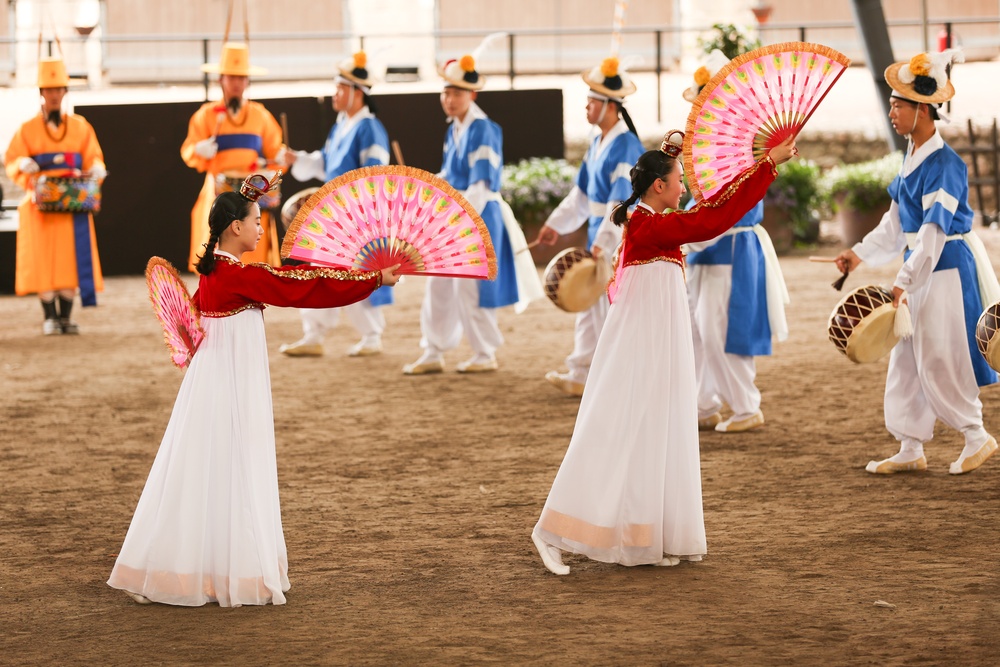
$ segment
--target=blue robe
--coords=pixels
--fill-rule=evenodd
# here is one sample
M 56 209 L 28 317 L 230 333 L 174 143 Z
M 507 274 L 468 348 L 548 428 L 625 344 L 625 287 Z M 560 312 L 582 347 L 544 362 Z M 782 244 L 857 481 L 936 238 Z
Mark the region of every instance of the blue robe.
M 502 130 L 497 124 L 487 118 L 475 118 L 456 143 L 453 128 L 448 128 L 444 146 L 441 176 L 456 190 L 463 191 L 479 181 L 485 181 L 489 190 L 495 193 L 499 192 L 502 180 Z M 479 306 L 483 308 L 494 308 L 512 305 L 519 300 L 511 241 L 505 228 L 499 203 L 495 201 L 488 201 L 481 214 L 490 235 L 498 266 L 497 276 L 494 281 L 479 281 Z
M 345 132 L 342 128 L 343 124 L 338 122 L 331 129 L 322 151 L 326 180 L 329 181 L 355 169 L 366 167 L 387 165 L 389 161 L 389 143 L 387 133 L 381 122 L 373 116 L 361 118 Z M 393 304 L 392 286 L 382 286 L 368 297 L 369 302 L 373 307 Z
M 732 275 L 725 349 L 726 353 L 744 356 L 769 356 L 772 351 L 771 341 L 772 337 L 767 306 L 765 259 L 758 236 L 752 232 L 740 232 L 725 236 L 706 249 L 688 254 L 685 261 L 689 265 L 732 265 Z M 763 216 L 763 200 L 737 222 L 733 227 L 752 227 L 761 223 Z M 693 197 L 685 208 L 691 208 L 695 202 Z
M 588 220 L 588 229 L 587 250 L 591 249 L 605 214 L 596 215 L 596 209 L 602 206 L 605 212 L 608 203 L 624 201 L 632 194 L 630 171 L 644 151 L 641 141 L 631 131 L 626 131 L 613 138 L 610 143 L 602 152 L 598 152 L 601 135 L 595 136 L 584 158 L 575 183 L 586 195 L 590 204 L 595 205 Z
M 888 188 L 889 194 L 898 205 L 901 227 L 904 233 L 917 233 L 923 224 L 936 224 L 948 236 L 967 233 L 972 229 L 973 214 L 968 204 L 968 187 L 967 168 L 963 159 L 946 143 L 942 148 L 933 152 L 908 177 L 897 176 Z M 934 271 L 957 268 L 961 279 L 963 312 L 970 355 L 978 385 L 983 386 L 997 382 L 997 373 L 991 369 L 978 350 L 975 331 L 982 307 L 976 267 L 971 250 L 965 240 L 957 239 L 946 242 Z M 911 252 L 908 248 L 903 256 L 908 259 Z

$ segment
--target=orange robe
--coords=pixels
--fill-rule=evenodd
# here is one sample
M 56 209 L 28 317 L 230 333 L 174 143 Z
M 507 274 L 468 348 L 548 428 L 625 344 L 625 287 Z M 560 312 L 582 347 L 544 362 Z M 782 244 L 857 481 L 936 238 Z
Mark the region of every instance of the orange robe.
M 236 117 L 224 111 L 224 102 L 207 102 L 191 117 L 187 136 L 181 148 L 181 157 L 188 166 L 206 173 L 205 181 L 191 214 L 191 241 L 189 259 L 189 268 L 192 272 L 209 238 L 208 218 L 212 203 L 217 195 L 216 176 L 220 174 L 242 178 L 259 171 L 257 160 L 260 156 L 271 163 L 283 146 L 281 129 L 272 114 L 258 102 L 246 101 Z M 262 237 L 255 250 L 243 254 L 242 262 L 265 262 L 277 266 L 280 262 L 277 234 L 269 211 L 263 210 L 261 215 Z M 207 160 L 195 153 L 195 143 L 215 135 L 220 146 L 215 158 Z
M 64 116 L 64 126 L 53 130 L 40 114 L 21 126 L 14 135 L 5 155 L 4 162 L 7 176 L 28 192 L 18 207 L 19 221 L 16 239 L 16 265 L 15 292 L 20 295 L 75 288 L 79 285 L 73 213 L 40 212 L 31 199 L 37 175 L 27 175 L 20 171 L 19 164 L 22 158 L 51 154 L 77 154 L 79 162 L 67 161 L 57 168 L 43 169 L 39 174 L 64 174 L 71 163 L 86 173 L 96 166 L 105 167 L 103 154 L 92 126 L 81 115 Z M 98 292 L 104 289 L 92 214 L 86 214 L 88 219 L 91 260 L 94 288 Z

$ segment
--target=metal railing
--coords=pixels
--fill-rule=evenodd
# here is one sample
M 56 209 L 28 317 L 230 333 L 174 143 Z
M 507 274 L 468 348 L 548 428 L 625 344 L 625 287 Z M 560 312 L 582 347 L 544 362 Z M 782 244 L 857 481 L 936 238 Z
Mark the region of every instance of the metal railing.
M 367 41 L 392 39 L 403 45 L 397 52 L 407 52 L 406 41 L 433 39 L 434 56 L 440 61 L 469 52 L 488 31 L 438 31 L 431 34 L 361 35 L 339 32 L 257 34 L 253 39 L 254 63 L 269 69 L 269 74 L 254 80 L 277 81 L 328 79 L 334 74 L 334 64 L 359 43 L 363 49 Z M 101 68 L 113 84 L 202 84 L 208 98 L 211 77 L 200 73 L 200 65 L 213 62 L 222 41 L 219 33 L 179 35 L 113 35 L 65 38 L 62 45 L 85 44 L 89 38 L 101 41 Z M 483 56 L 479 65 L 483 74 L 505 76 L 513 90 L 517 78 L 532 75 L 575 75 L 599 62 L 606 55 L 604 39 L 610 38 L 610 29 L 606 28 L 522 29 L 508 31 L 505 55 L 499 48 Z M 667 25 L 624 28 L 622 56 L 640 59 L 629 71 L 655 73 L 657 82 L 657 118 L 662 114 L 659 86 L 663 73 L 677 70 L 684 54 L 683 41 L 688 34 L 709 35 L 711 27 L 688 28 Z M 764 24 L 751 31 L 765 43 L 788 41 L 818 41 L 843 52 L 856 61 L 863 61 L 863 50 L 853 22 L 835 22 Z M 948 44 L 957 39 L 972 59 L 994 58 L 1000 51 L 1000 17 L 971 17 L 929 20 L 927 27 L 946 31 Z M 898 20 L 887 22 L 896 52 L 902 54 L 919 53 L 927 39 L 920 20 Z M 17 40 L 0 37 L 0 71 L 7 64 L 10 72 L 16 71 Z M 393 65 L 414 65 L 398 57 Z

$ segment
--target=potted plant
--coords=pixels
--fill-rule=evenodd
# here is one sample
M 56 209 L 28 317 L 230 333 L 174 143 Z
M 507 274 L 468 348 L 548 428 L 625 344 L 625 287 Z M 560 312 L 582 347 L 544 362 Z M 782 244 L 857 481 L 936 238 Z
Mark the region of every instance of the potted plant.
M 820 169 L 814 162 L 807 160 L 793 160 L 784 164 L 779 168 L 777 177 L 765 194 L 763 226 L 768 232 L 776 251 L 780 254 L 791 249 L 795 243 L 815 243 L 819 236 L 819 214 L 817 210 L 820 192 Z
M 505 166 L 503 172 L 503 184 L 501 188 L 501 196 L 510 206 L 516 218 L 524 231 L 526 239 L 530 242 L 537 236 L 539 230 L 551 213 L 573 188 L 577 169 L 563 159 L 541 158 L 536 157 Z M 530 251 L 537 264 L 545 264 L 555 254 L 566 247 L 586 245 L 586 222 L 579 231 L 564 237 L 554 246 L 537 246 Z
M 899 171 L 902 161 L 902 153 L 896 152 L 874 160 L 835 167 L 828 172 L 822 180 L 824 196 L 840 220 L 842 241 L 849 246 L 859 241 L 879 223 L 891 202 L 887 189 Z
M 712 26 L 712 33 L 710 37 L 698 37 L 698 45 L 706 53 L 710 53 L 716 49 L 720 50 L 725 56 L 731 60 L 737 56 L 760 47 L 761 43 L 759 39 L 755 39 L 742 29 L 734 24 L 717 23 Z

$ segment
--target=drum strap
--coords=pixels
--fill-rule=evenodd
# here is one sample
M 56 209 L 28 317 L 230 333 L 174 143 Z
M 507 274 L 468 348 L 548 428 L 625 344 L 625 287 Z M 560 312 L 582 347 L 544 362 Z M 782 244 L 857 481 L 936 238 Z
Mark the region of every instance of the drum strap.
M 74 240 L 78 279 L 81 301 L 83 306 L 97 306 L 90 232 L 90 214 L 86 212 L 72 213 L 74 234 Z

